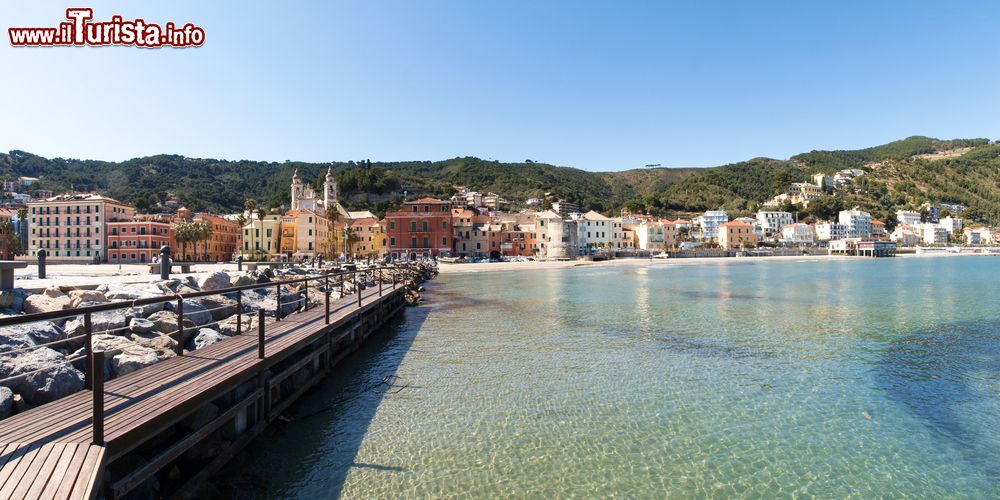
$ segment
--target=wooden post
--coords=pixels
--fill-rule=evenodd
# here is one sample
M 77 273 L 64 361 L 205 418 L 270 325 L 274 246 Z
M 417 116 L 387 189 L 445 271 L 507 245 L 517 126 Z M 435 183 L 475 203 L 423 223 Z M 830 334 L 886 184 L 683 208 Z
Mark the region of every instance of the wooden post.
M 326 299 L 324 303 L 326 308 L 326 324 L 330 325 L 330 277 L 328 276 L 324 279 L 326 279 L 326 289 L 325 296 L 326 294 Z
M 265 331 L 264 310 L 259 308 L 258 313 L 258 355 L 259 359 L 265 359 Z
M 238 293 L 236 301 L 237 303 L 237 316 L 236 335 L 242 335 L 242 291 L 241 289 Z
M 183 355 L 184 335 L 184 309 L 183 298 L 179 298 L 178 301 L 177 311 L 178 325 L 176 353 L 178 357 Z
M 93 352 L 93 356 L 92 364 L 90 369 L 93 374 L 93 389 L 92 393 L 93 403 L 93 419 L 92 423 L 93 435 L 93 444 L 98 445 L 104 445 L 104 354 L 104 350 L 98 350 Z
M 383 291 L 382 274 L 381 269 L 377 269 L 378 274 L 379 292 L 379 296 L 383 296 Z
M 345 277 L 343 272 L 342 271 L 339 275 L 340 279 L 340 297 L 343 298 L 344 296 L 345 288 L 344 283 Z
M 93 363 L 92 340 L 92 322 L 91 313 L 88 312 L 84 314 L 85 341 L 85 357 L 86 361 L 85 384 L 85 389 L 93 389 L 93 375 L 92 371 Z
M 304 305 L 303 309 L 308 312 L 309 306 L 309 279 L 307 278 L 305 282 L 304 293 Z
M 358 275 L 358 272 L 355 272 L 355 280 L 356 290 L 358 302 L 358 308 L 362 307 L 362 291 L 361 287 L 360 278 Z

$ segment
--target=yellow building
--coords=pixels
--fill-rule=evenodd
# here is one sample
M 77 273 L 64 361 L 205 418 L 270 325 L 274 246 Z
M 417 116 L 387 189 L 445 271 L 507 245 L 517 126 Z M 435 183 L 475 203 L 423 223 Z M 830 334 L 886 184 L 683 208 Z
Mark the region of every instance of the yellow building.
M 752 248 L 756 247 L 756 236 L 752 225 L 744 222 L 732 221 L 718 227 L 718 242 L 721 248 L 728 250 L 743 248 Z
M 322 215 L 309 209 L 291 210 L 281 218 L 281 251 L 284 255 L 296 258 L 312 258 L 322 254 L 326 255 L 330 229 L 328 220 Z
M 276 258 L 281 252 L 281 240 L 280 236 L 281 222 L 281 216 L 275 215 L 268 215 L 262 220 L 253 219 L 243 227 L 243 253 L 250 258 L 260 260 Z
M 790 185 L 788 193 L 790 202 L 794 204 L 801 204 L 807 207 L 810 202 L 821 197 L 825 192 L 822 187 L 814 184 L 806 183 L 794 183 Z
M 385 244 L 385 234 L 379 221 L 374 217 L 360 219 L 352 221 L 351 230 L 352 236 L 350 245 L 353 254 L 360 258 L 366 258 L 368 257 L 377 258 L 382 255 Z
M 67 194 L 27 203 L 30 231 L 28 244 L 30 255 L 35 256 L 40 249 L 45 249 L 49 259 L 57 261 L 80 262 L 97 262 L 106 261 L 107 236 L 106 223 L 111 222 L 130 221 L 135 215 L 134 207 L 113 199 L 95 194 Z

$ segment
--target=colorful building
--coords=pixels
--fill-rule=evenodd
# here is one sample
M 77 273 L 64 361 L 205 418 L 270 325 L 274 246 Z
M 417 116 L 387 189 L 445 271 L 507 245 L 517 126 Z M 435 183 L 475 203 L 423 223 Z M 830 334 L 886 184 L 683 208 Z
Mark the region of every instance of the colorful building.
M 85 194 L 65 194 L 27 203 L 30 221 L 29 250 L 30 255 L 35 256 L 39 250 L 44 249 L 51 260 L 69 262 L 107 262 L 107 240 L 106 224 L 110 222 L 128 221 L 132 219 L 135 212 L 133 207 L 114 199 L 91 193 Z
M 149 263 L 159 259 L 160 250 L 163 245 L 171 245 L 171 251 L 178 251 L 171 243 L 171 224 L 165 220 L 154 218 L 147 218 L 147 220 L 137 220 L 107 223 L 108 257 L 108 263 Z
M 388 226 L 385 230 L 388 241 L 387 252 L 390 259 L 410 260 L 420 258 L 427 258 L 452 255 L 452 215 L 450 202 L 431 198 L 422 198 L 414 201 L 405 202 L 401 210 L 388 213 L 385 218 Z
M 248 222 L 243 228 L 243 251 L 246 257 L 261 260 L 275 258 L 281 253 L 279 232 L 281 227 L 281 216 L 275 215 L 267 215 L 262 221 L 255 218 Z
M 361 258 L 378 258 L 384 255 L 384 251 L 386 244 L 386 237 L 382 225 L 375 216 L 368 218 L 364 218 L 352 221 L 351 226 L 352 239 L 349 244 L 351 252 Z
M 743 248 L 752 248 L 756 246 L 756 238 L 753 227 L 748 223 L 734 221 L 723 224 L 718 227 L 718 243 L 721 248 L 728 250 Z

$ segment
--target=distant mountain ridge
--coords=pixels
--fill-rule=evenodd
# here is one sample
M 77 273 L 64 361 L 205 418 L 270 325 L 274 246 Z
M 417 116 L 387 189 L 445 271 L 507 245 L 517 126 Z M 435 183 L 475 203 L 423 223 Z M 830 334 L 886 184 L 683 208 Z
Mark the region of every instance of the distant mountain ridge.
M 833 173 L 840 169 L 859 168 L 868 171 L 849 192 L 839 192 L 830 203 L 861 206 L 886 219 L 898 208 L 913 208 L 925 202 L 952 202 L 971 207 L 970 215 L 985 222 L 1000 220 L 1000 146 L 987 139 L 963 139 L 945 140 L 917 136 L 866 149 L 833 151 L 809 151 L 784 160 L 761 158 L 710 168 L 648 168 L 611 172 L 594 172 L 536 162 L 507 163 L 464 157 L 440 161 L 373 162 L 369 168 L 354 162 L 331 163 L 232 161 L 189 158 L 176 155 L 158 155 L 117 162 L 55 158 L 49 159 L 21 151 L 0 154 L 0 177 L 8 179 L 24 175 L 43 179 L 36 187 L 61 192 L 71 188 L 97 191 L 146 208 L 172 194 L 191 209 L 225 212 L 239 211 L 248 196 L 265 205 L 277 206 L 288 202 L 288 187 L 293 170 L 298 169 L 305 180 L 319 184 L 328 167 L 334 169 L 343 197 L 359 206 L 373 203 L 379 212 L 402 198 L 403 193 L 414 196 L 449 196 L 454 186 L 494 192 L 517 202 L 552 191 L 586 208 L 611 213 L 626 205 L 633 209 L 666 212 L 694 212 L 721 207 L 737 214 L 749 212 L 787 187 L 787 183 L 807 181 L 813 173 Z

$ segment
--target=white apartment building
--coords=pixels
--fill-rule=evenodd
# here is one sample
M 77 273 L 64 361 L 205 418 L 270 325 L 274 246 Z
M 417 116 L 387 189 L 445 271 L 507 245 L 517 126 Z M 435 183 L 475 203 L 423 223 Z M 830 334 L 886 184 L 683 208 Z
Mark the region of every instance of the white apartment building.
M 788 244 L 802 245 L 806 244 L 810 245 L 814 243 L 814 236 L 812 228 L 806 224 L 796 223 L 787 225 L 782 228 L 782 240 Z
M 614 230 L 611 219 L 594 211 L 590 211 L 584 214 L 572 214 L 571 218 L 577 221 L 578 239 L 579 252 L 584 253 L 588 248 L 593 249 L 613 248 Z
M 695 218 L 693 223 L 701 228 L 700 234 L 700 238 L 704 240 L 713 240 L 718 238 L 718 227 L 729 222 L 729 217 L 727 212 L 723 210 L 716 211 L 706 211 L 704 215 Z
M 919 212 L 913 211 L 902 210 L 898 210 L 896 213 L 897 220 L 899 225 L 904 225 L 915 226 L 921 223 L 921 216 Z
M 848 228 L 846 225 L 835 222 L 823 222 L 815 224 L 816 239 L 820 241 L 824 241 L 841 240 L 847 238 Z
M 847 227 L 848 235 L 849 238 L 870 238 L 872 231 L 872 218 L 869 213 L 862 211 L 856 207 L 851 210 L 840 211 L 839 216 L 839 222 Z
M 946 244 L 948 241 L 949 233 L 945 228 L 933 223 L 925 223 L 920 226 L 921 229 L 922 239 L 925 244 Z
M 771 236 L 781 231 L 783 227 L 792 224 L 794 221 L 791 213 L 778 211 L 758 211 L 756 215 L 756 219 L 765 236 Z
M 905 226 L 901 225 L 896 227 L 889 237 L 891 241 L 895 242 L 900 246 L 913 246 L 919 243 L 922 239 L 922 234 L 917 230 L 915 226 Z
M 949 216 L 940 219 L 938 224 L 946 230 L 950 234 L 957 232 L 961 232 L 963 228 L 963 219 L 959 218 L 955 218 L 951 216 Z

